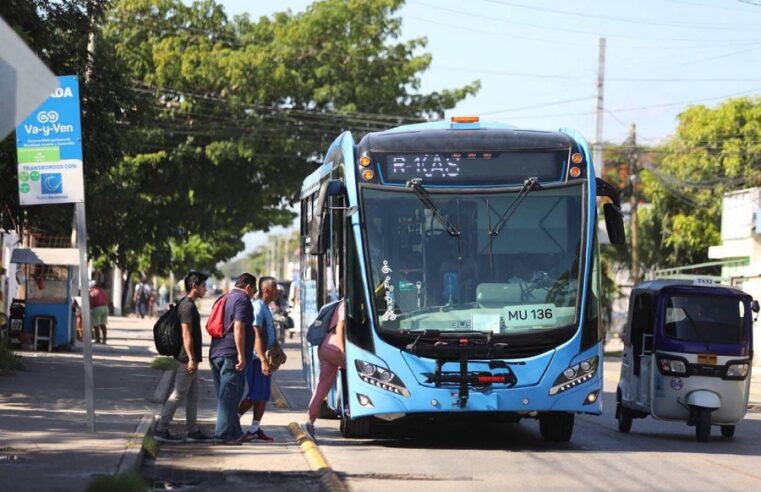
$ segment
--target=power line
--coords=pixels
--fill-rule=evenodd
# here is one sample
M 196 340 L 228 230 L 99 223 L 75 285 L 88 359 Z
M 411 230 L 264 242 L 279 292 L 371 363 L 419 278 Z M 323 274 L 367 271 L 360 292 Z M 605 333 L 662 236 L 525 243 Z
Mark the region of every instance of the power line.
M 582 101 L 586 101 L 591 99 L 595 99 L 595 96 L 588 96 L 584 97 L 569 99 L 555 101 L 544 103 L 511 108 L 499 110 L 483 112 L 478 113 L 481 115 L 492 115 L 496 114 L 520 111 L 529 109 L 533 109 L 553 106 L 566 104 L 576 102 Z
M 526 5 L 504 0 L 481 0 L 485 2 L 523 9 L 564 15 L 589 19 L 598 19 L 616 22 L 620 22 L 652 26 L 655 25 L 667 27 L 688 28 L 692 29 L 715 30 L 742 31 L 761 32 L 760 28 L 750 29 L 744 29 L 729 25 L 723 24 L 720 25 L 675 23 L 648 19 L 633 19 L 625 17 L 621 17 L 571 11 L 534 6 L 535 5 Z
M 433 65 L 430 70 L 438 70 L 479 74 L 528 78 L 560 79 L 561 80 L 594 80 L 593 76 L 586 76 L 559 74 L 504 71 L 479 68 Z M 626 82 L 659 83 L 693 83 L 710 82 L 714 83 L 739 82 L 757 82 L 761 81 L 761 76 L 757 77 L 735 78 L 653 78 L 631 77 L 606 77 L 606 82 Z

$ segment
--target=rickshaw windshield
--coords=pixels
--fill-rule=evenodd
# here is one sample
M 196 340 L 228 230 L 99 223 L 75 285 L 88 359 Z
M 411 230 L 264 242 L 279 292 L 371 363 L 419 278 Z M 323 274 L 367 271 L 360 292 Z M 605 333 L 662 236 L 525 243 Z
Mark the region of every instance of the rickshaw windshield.
M 688 341 L 731 344 L 743 342 L 745 338 L 744 327 L 744 320 L 746 313 L 746 307 L 743 299 L 730 296 L 685 295 L 671 295 L 667 301 L 664 325 L 664 332 L 666 336 L 682 341 Z

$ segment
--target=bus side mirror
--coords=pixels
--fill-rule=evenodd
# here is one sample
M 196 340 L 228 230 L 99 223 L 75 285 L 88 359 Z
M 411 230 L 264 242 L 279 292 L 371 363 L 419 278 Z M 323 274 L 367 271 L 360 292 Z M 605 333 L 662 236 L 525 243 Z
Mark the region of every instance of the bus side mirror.
M 751 307 L 752 311 L 758 314 L 761 309 L 758 300 L 753 300 L 751 304 Z
M 603 209 L 605 218 L 606 228 L 611 244 L 618 245 L 625 244 L 625 236 L 623 220 L 623 215 L 621 211 L 620 193 L 615 187 L 600 178 L 596 178 L 596 192 L 598 197 L 607 197 L 611 199 L 613 203 L 608 203 L 604 204 Z
M 325 242 L 328 235 L 328 221 L 325 220 L 329 212 L 329 197 L 346 195 L 346 189 L 344 183 L 337 179 L 332 179 L 326 181 L 321 185 L 316 204 L 313 210 L 313 215 L 310 221 L 309 248 L 309 253 L 313 255 L 319 255 L 324 254 L 327 250 L 327 246 Z
M 625 235 L 623 219 L 623 215 L 619 207 L 611 203 L 605 203 L 603 208 L 605 219 L 606 228 L 611 244 L 618 245 L 625 244 Z

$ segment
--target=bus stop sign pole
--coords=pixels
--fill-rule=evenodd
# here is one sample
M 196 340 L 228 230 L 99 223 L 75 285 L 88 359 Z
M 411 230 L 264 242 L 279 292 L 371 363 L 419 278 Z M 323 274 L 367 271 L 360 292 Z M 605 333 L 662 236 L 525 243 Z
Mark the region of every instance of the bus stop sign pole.
M 85 377 L 85 400 L 87 412 L 87 429 L 95 433 L 94 388 L 91 330 L 91 319 L 88 287 L 87 244 L 80 109 L 79 98 L 79 82 L 77 76 L 58 76 L 58 88 L 41 105 L 16 127 L 17 144 L 19 191 L 20 206 L 74 203 L 76 212 L 77 242 L 79 253 L 80 288 L 83 329 L 83 357 Z
M 87 236 L 85 206 L 85 202 L 78 202 L 75 206 L 77 229 L 77 246 L 79 250 L 80 268 L 80 285 L 83 333 L 83 348 L 85 380 L 85 396 L 87 416 L 87 425 L 89 432 L 95 433 L 94 386 L 92 350 L 92 339 L 88 273 L 87 266 Z

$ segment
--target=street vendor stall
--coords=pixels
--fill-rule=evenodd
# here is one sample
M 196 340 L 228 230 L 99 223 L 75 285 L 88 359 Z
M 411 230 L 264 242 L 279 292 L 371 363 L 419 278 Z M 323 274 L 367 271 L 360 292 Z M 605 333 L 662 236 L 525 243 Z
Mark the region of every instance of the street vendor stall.
M 17 248 L 12 251 L 11 262 L 17 264 L 23 273 L 20 278 L 25 294 L 25 306 L 22 341 L 23 345 L 32 345 L 33 349 L 51 350 L 56 347 L 68 346 L 73 343 L 75 326 L 72 314 L 72 299 L 76 277 L 73 271 L 79 264 L 78 250 L 66 248 Z

